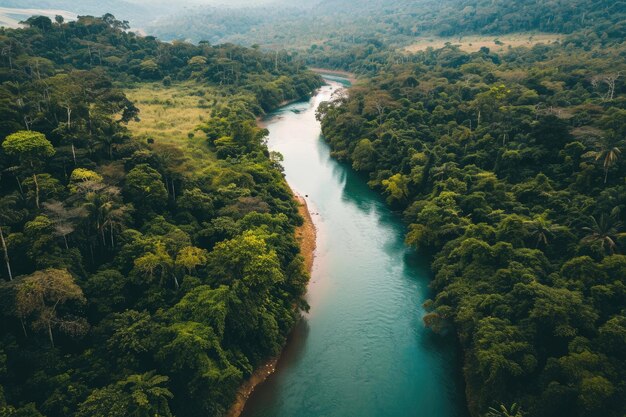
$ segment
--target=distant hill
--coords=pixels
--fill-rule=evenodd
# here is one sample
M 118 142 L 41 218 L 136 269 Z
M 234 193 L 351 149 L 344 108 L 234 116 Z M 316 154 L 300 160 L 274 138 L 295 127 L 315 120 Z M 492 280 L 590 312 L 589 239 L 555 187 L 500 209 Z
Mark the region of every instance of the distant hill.
M 194 7 L 192 12 L 185 12 L 156 21 L 148 27 L 149 31 L 166 40 L 178 39 L 205 40 L 219 43 L 224 42 L 289 47 L 304 46 L 344 37 L 375 37 L 386 42 L 410 42 L 412 37 L 423 35 L 448 36 L 464 34 L 482 34 L 495 35 L 519 32 L 538 32 L 568 34 L 578 31 L 591 30 L 609 38 L 623 36 L 626 31 L 626 0 L 572 0 L 568 1 L 552 0 L 514 0 L 499 2 L 488 0 L 373 0 L 350 1 L 346 0 L 322 0 L 279 6 L 261 6 L 241 8 L 232 8 L 200 6 Z
M 77 15 L 74 13 L 63 10 L 47 9 L 34 9 L 16 8 L 0 7 L 0 26 L 8 28 L 16 28 L 20 27 L 20 22 L 25 20 L 34 15 L 40 15 L 48 17 L 52 19 L 58 15 L 62 16 L 65 20 L 71 20 L 76 19 Z
M 107 0 L 106 2 L 95 0 L 82 0 L 78 1 L 68 0 L 1 0 L 0 6 L 8 8 L 29 9 L 34 9 L 39 10 L 41 14 L 48 15 L 60 10 L 71 14 L 101 16 L 107 13 L 113 13 L 117 18 L 130 21 L 133 26 L 142 26 L 155 18 L 159 15 L 160 11 L 158 7 L 149 8 L 144 5 L 122 0 Z

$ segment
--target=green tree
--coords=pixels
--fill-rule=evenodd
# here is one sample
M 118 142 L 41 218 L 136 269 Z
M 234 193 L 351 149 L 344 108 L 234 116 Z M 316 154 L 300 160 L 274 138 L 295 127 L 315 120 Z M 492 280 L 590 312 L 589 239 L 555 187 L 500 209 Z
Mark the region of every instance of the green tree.
M 195 271 L 197 267 L 202 266 L 206 264 L 208 259 L 206 250 L 199 248 L 190 246 L 184 248 L 179 251 L 176 257 L 175 263 L 177 267 L 182 268 L 188 273 L 190 274 Z
M 155 371 L 142 374 L 134 374 L 121 381 L 93 391 L 85 401 L 80 405 L 77 415 L 79 417 L 172 417 L 168 401 L 174 397 L 171 391 L 165 386 L 170 379 L 165 376 L 157 375 Z
M 132 169 L 128 174 L 126 178 L 126 187 L 128 195 L 137 208 L 146 209 L 150 211 L 159 211 L 163 209 L 167 203 L 168 195 L 164 185 L 163 179 L 160 173 L 146 164 L 141 164 Z
M 35 170 L 36 164 L 41 162 L 45 158 L 53 156 L 55 152 L 54 148 L 48 139 L 42 133 L 30 131 L 20 131 L 8 136 L 2 144 L 3 150 L 9 155 L 17 155 L 23 164 L 28 164 L 33 172 L 33 180 L 36 192 L 35 203 L 37 208 L 39 208 L 39 186 Z
M 174 266 L 174 261 L 167 251 L 164 244 L 161 242 L 157 242 L 153 251 L 135 259 L 134 264 L 137 271 L 138 271 L 151 280 L 158 275 L 160 280 L 160 286 L 170 277 L 173 277 L 176 288 L 178 288 L 179 284 L 178 280 L 173 272 Z
M 25 210 L 20 210 L 18 207 L 18 202 L 19 198 L 17 194 L 10 194 L 0 199 L 0 242 L 2 246 L 7 273 L 10 281 L 13 281 L 13 276 L 7 243 L 5 235 L 6 227 L 20 222 L 26 216 Z
M 363 139 L 359 141 L 353 152 L 352 157 L 353 163 L 352 165 L 355 170 L 360 171 L 370 171 L 375 168 L 376 152 L 374 147 L 371 141 L 367 139 Z
M 529 230 L 530 235 L 536 238 L 536 243 L 535 247 L 539 247 L 542 243 L 546 248 L 549 244 L 549 241 L 553 238 L 556 233 L 567 231 L 567 228 L 563 226 L 555 225 L 547 218 L 548 214 L 544 213 L 537 216 L 531 221 L 525 221 Z
M 603 253 L 614 254 L 617 248 L 617 238 L 624 236 L 626 234 L 621 232 L 622 223 L 615 220 L 613 216 L 607 216 L 601 215 L 598 221 L 595 216 L 590 216 L 588 226 L 583 227 L 583 229 L 587 234 L 582 240 L 583 243 L 598 244 Z
M 399 174 L 394 174 L 394 175 L 385 180 L 381 183 L 384 188 L 385 192 L 388 196 L 387 201 L 391 204 L 393 204 L 405 202 L 408 195 L 408 187 L 409 179 L 405 175 Z
M 619 160 L 621 156 L 621 150 L 615 140 L 610 140 L 604 139 L 602 142 L 601 147 L 598 151 L 594 152 L 596 162 L 597 161 L 601 161 L 603 166 L 604 172 L 604 183 L 606 184 L 608 180 L 608 175 L 609 171 Z

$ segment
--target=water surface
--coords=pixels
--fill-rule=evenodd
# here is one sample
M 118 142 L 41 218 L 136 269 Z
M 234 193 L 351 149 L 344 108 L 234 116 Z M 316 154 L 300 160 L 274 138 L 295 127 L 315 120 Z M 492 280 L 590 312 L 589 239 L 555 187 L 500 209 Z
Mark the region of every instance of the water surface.
M 295 330 L 279 363 L 277 372 L 257 388 L 246 405 L 243 417 L 440 417 L 465 416 L 458 374 L 458 360 L 452 343 L 432 335 L 421 323 L 424 312 L 421 305 L 428 296 L 429 273 L 426 263 L 408 249 L 402 241 L 405 231 L 401 220 L 388 209 L 382 199 L 368 187 L 365 181 L 347 166 L 331 159 L 329 148 L 322 139 L 320 126 L 315 117 L 315 108 L 342 87 L 334 80 L 309 101 L 293 104 L 274 113 L 267 121 L 270 149 L 283 154 L 286 178 L 293 190 L 306 198 L 318 230 L 318 244 L 308 299 L 311 309 Z

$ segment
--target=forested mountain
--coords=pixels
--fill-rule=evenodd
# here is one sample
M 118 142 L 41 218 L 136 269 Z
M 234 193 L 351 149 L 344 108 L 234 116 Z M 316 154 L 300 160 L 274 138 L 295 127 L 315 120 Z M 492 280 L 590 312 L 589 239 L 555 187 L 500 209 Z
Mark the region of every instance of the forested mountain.
M 602 34 L 577 34 L 560 44 L 511 49 L 498 55 L 485 48 L 470 54 L 450 45 L 438 50 L 428 50 L 406 58 L 413 62 L 381 65 L 370 79 L 319 109 L 324 134 L 336 156 L 367 176 L 371 186 L 385 195 L 389 204 L 403 213 L 410 227 L 405 241 L 424 252 L 434 252 L 433 300 L 427 302 L 426 324 L 437 333 L 457 333 L 464 353 L 464 372 L 471 415 L 506 416 L 623 416 L 626 412 L 626 188 L 626 72 L 624 35 L 623 31 L 608 47 Z M 523 2 L 496 2 L 502 6 Z M 623 19 L 623 11 L 610 19 Z
M 267 132 L 257 127 L 255 118 L 285 100 L 306 97 L 321 84 L 320 78 L 283 56 L 230 45 L 169 44 L 123 31 L 125 24 L 108 15 L 101 18 L 85 17 L 69 24 L 38 16 L 28 20 L 25 30 L 0 30 L 0 208 L 0 235 L 3 263 L 0 274 L 0 412 L 1 416 L 96 417 L 224 415 L 241 383 L 261 361 L 278 352 L 297 317 L 308 276 L 293 231 L 302 221 L 275 158 L 271 158 L 263 141 Z M 140 141 L 132 137 L 125 124 L 142 116 L 125 94 L 125 87 L 150 81 L 170 85 L 187 81 L 201 97 L 209 87 L 216 92 L 196 133 L 189 132 L 190 139 L 204 141 L 202 164 L 193 163 L 183 149 L 153 140 Z
M 199 9 L 205 10 L 212 7 L 221 6 L 214 10 L 220 10 L 225 7 L 232 8 L 238 8 L 253 5 L 259 6 L 269 3 L 288 3 L 283 0 L 231 0 L 227 2 L 219 0 L 183 0 L 176 2 L 164 0 L 108 0 L 104 2 L 96 0 L 2 0 L 0 8 L 18 9 L 5 12 L 13 17 L 24 13 L 30 13 L 23 20 L 35 13 L 42 14 L 47 11 L 52 13 L 61 11 L 65 11 L 75 15 L 86 15 L 101 16 L 112 11 L 121 20 L 129 21 L 134 29 L 143 29 L 161 17 L 165 20 L 173 15 L 192 13 Z M 212 38 L 208 36 L 205 40 Z
M 623 0 L 570 0 L 566 1 L 514 0 L 503 1 L 481 0 L 398 0 L 363 0 L 357 1 L 323 0 L 287 5 L 272 5 L 260 7 L 196 9 L 191 13 L 183 13 L 161 19 L 149 26 L 150 32 L 166 39 L 191 39 L 195 41 L 206 40 L 213 42 L 237 42 L 250 45 L 257 44 L 272 47 L 288 47 L 307 48 L 313 45 L 327 45 L 331 50 L 356 44 L 372 44 L 372 40 L 390 45 L 399 45 L 409 43 L 417 36 L 450 36 L 464 34 L 482 34 L 499 35 L 514 32 L 530 32 L 571 33 L 582 30 L 588 30 L 608 38 L 620 38 L 626 30 L 622 17 L 626 4 Z
M 134 26 L 146 24 L 157 16 L 159 8 L 157 7 L 150 8 L 124 0 L 112 0 L 104 2 L 95 0 L 82 0 L 78 2 L 70 0 L 2 0 L 1 7 L 21 9 L 44 10 L 53 10 L 66 11 L 78 15 L 86 15 L 101 16 L 113 10 L 120 19 L 132 21 Z

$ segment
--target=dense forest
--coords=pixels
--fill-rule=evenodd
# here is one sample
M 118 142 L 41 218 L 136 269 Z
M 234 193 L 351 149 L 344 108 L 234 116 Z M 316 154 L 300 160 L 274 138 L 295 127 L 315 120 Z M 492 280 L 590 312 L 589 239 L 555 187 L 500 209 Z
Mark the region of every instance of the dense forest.
M 510 0 L 504 1 L 482 0 L 365 0 L 358 1 L 338 0 L 313 0 L 294 4 L 277 4 L 243 8 L 205 7 L 160 18 L 148 25 L 150 32 L 166 40 L 189 39 L 194 41 L 233 42 L 250 45 L 260 44 L 265 47 L 276 49 L 288 48 L 307 52 L 307 59 L 310 64 L 340 67 L 342 63 L 337 62 L 336 55 L 341 54 L 352 64 L 389 47 L 393 48 L 411 43 L 417 37 L 442 36 L 447 37 L 471 34 L 500 35 L 519 32 L 538 32 L 568 34 L 582 31 L 593 37 L 601 37 L 607 40 L 622 38 L 626 28 L 623 17 L 626 2 L 619 0 L 555 0 L 547 1 Z
M 304 98 L 321 85 L 321 79 L 288 57 L 230 45 L 164 43 L 126 31 L 128 25 L 107 14 L 101 18 L 83 17 L 74 23 L 34 16 L 19 30 L 0 29 L 0 238 L 3 258 L 0 289 L 0 415 L 20 417 L 217 416 L 225 413 L 243 379 L 258 365 L 281 348 L 298 315 L 297 307 L 307 308 L 302 298 L 308 277 L 293 231 L 302 221 L 277 161 L 264 144 L 267 131 L 256 126 L 256 118 L 286 100 Z M 125 86 L 148 81 L 171 85 L 184 81 L 211 88 L 222 95 L 206 109 L 206 118 L 198 127 L 208 149 L 201 166 L 190 164 L 182 150 L 151 139 L 140 141 L 131 136 L 125 124 L 141 117 L 138 107 L 125 96 Z
M 349 164 L 407 221 L 406 243 L 430 258 L 433 275 L 424 323 L 434 334 L 457 339 L 462 355 L 465 392 L 472 417 L 622 417 L 626 416 L 626 3 L 622 0 L 362 0 L 313 0 L 296 5 L 285 3 L 238 8 L 197 6 L 187 12 L 169 14 L 146 28 L 155 36 L 139 36 L 112 15 L 80 17 L 75 23 L 33 16 L 18 30 L 0 29 L 0 238 L 3 262 L 0 268 L 0 417 L 68 417 L 223 416 L 241 384 L 267 358 L 278 353 L 303 308 L 308 275 L 293 231 L 303 220 L 281 172 L 281 155 L 269 151 L 256 119 L 286 102 L 309 97 L 324 81 L 306 66 L 355 71 L 362 81 L 320 106 L 317 115 L 334 157 Z M 149 135 L 136 137 L 127 126 L 142 118 L 140 107 L 129 98 L 129 89 L 152 84 L 174 89 L 184 84 L 206 112 L 185 138 L 201 158 L 193 160 L 187 150 Z M 531 46 L 465 48 L 464 36 L 485 35 L 499 45 L 506 34 L 522 34 Z M 445 46 L 414 51 L 407 49 L 416 39 L 443 38 Z M 119 0 L 126 13 L 151 14 L 146 7 Z M 538 33 L 560 35 L 551 43 L 531 42 Z M 102 7 L 91 0 L 82 7 Z
M 426 303 L 425 324 L 439 334 L 457 334 L 463 351 L 466 392 L 471 415 L 508 416 L 593 416 L 620 417 L 626 414 L 626 197 L 626 67 L 623 29 L 619 34 L 599 31 L 592 36 L 578 31 L 560 44 L 518 48 L 497 55 L 487 48 L 468 54 L 452 44 L 438 50 L 430 49 L 380 67 L 372 78 L 320 107 L 318 115 L 335 156 L 366 176 L 371 186 L 385 195 L 390 206 L 402 212 L 409 226 L 406 242 L 424 253 L 433 253 L 433 299 Z M 523 3 L 541 10 L 554 2 L 495 2 L 503 8 Z M 607 2 L 605 10 L 599 4 L 595 12 L 603 13 L 619 2 Z M 507 18 L 499 23 L 513 24 L 517 20 Z M 487 20 L 477 24 L 490 30 Z M 610 19 L 623 21 L 623 13 Z M 363 64 L 345 59 L 350 66 Z

